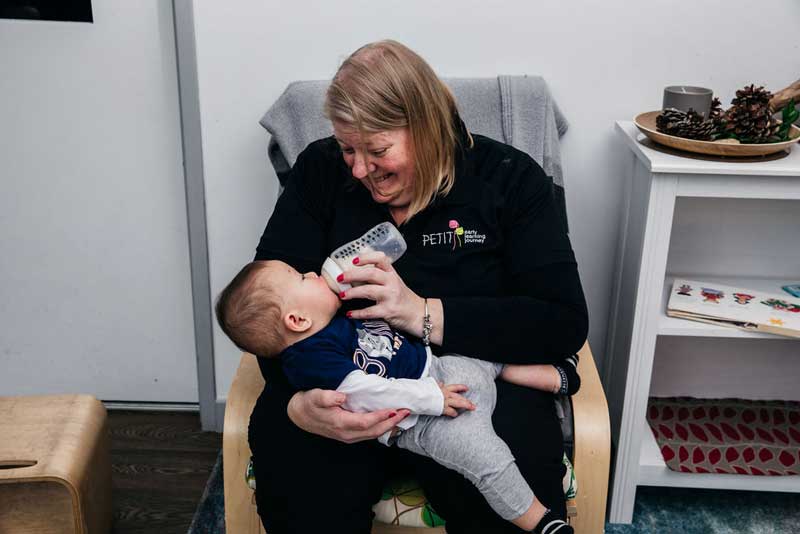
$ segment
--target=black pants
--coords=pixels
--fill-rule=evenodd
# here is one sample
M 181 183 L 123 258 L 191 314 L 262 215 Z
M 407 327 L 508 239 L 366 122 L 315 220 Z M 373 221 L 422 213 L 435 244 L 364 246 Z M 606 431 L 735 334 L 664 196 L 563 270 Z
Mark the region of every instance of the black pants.
M 495 514 L 475 487 L 460 475 L 444 468 L 429 459 L 395 448 L 387 448 L 374 440 L 348 445 L 307 433 L 297 428 L 286 416 L 287 393 L 281 388 L 268 387 L 258 400 L 250 421 L 250 445 L 253 452 L 257 488 L 256 497 L 258 512 L 269 534 L 298 534 L 322 532 L 333 534 L 369 534 L 371 530 L 372 505 L 379 500 L 385 480 L 391 470 L 412 468 L 436 512 L 446 520 L 448 534 L 509 533 L 522 531 Z M 498 400 L 493 419 L 496 432 L 508 444 L 515 456 L 518 466 L 539 500 L 563 518 L 566 512 L 561 481 L 565 471 L 562 464 L 563 444 L 552 395 L 498 381 Z

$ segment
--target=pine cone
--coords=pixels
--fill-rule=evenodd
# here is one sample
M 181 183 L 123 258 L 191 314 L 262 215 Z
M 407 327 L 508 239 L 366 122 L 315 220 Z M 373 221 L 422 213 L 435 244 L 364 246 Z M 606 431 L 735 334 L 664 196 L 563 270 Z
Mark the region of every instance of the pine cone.
M 720 99 L 717 97 L 713 97 L 712 103 L 709 115 L 709 119 L 716 121 L 720 119 L 723 112 Z
M 764 106 L 768 106 L 769 102 L 773 95 L 762 86 L 756 87 L 752 84 L 736 91 L 736 97 L 730 102 L 734 106 L 740 106 L 749 107 L 753 105 Z
M 709 119 L 704 120 L 702 116 L 692 110 L 685 112 L 673 109 L 666 109 L 656 117 L 656 125 L 659 132 L 683 138 L 709 141 L 713 139 L 718 127 L 713 120 Z
M 780 125 L 772 116 L 774 112 L 769 104 L 772 94 L 761 86 L 756 88 L 753 84 L 736 91 L 736 97 L 731 101 L 732 106 L 722 114 L 718 122 L 720 131 L 725 134 L 731 135 L 743 143 L 765 143 L 777 141 Z

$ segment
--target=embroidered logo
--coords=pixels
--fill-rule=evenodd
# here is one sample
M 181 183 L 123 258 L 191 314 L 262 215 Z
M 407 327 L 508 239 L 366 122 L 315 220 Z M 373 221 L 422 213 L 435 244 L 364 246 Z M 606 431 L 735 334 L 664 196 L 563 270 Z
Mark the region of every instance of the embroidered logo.
M 486 241 L 486 234 L 480 234 L 475 230 L 466 230 L 457 220 L 453 219 L 448 222 L 449 231 L 431 233 L 422 235 L 423 246 L 450 245 L 452 250 L 469 243 L 482 244 Z
M 449 221 L 449 227 L 453 232 L 455 236 L 456 240 L 453 241 L 453 251 L 455 248 L 458 242 L 458 246 L 461 246 L 461 237 L 464 233 L 464 229 L 459 224 L 457 220 L 454 219 Z

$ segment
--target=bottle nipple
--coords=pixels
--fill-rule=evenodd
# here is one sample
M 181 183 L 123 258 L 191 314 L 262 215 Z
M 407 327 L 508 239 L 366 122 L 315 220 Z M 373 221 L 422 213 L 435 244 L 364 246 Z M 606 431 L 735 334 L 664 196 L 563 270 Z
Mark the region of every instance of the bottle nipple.
M 352 288 L 351 284 L 337 282 L 337 277 L 344 272 L 335 261 L 329 257 L 324 262 L 321 270 L 321 274 L 332 291 L 338 295 L 340 293 L 348 290 Z

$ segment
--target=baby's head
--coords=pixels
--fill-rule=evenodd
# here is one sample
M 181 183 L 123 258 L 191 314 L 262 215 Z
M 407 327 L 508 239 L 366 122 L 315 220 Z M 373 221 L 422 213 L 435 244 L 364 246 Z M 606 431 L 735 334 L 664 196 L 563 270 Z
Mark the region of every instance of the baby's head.
M 218 321 L 224 332 L 240 349 L 259 356 L 274 357 L 291 344 L 311 336 L 326 326 L 334 316 L 340 305 L 340 301 L 323 279 L 313 272 L 302 274 L 282 261 L 255 261 L 246 265 L 220 294 L 215 308 Z

